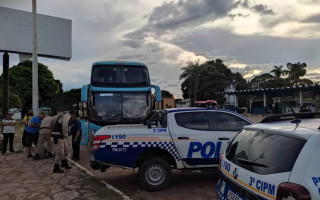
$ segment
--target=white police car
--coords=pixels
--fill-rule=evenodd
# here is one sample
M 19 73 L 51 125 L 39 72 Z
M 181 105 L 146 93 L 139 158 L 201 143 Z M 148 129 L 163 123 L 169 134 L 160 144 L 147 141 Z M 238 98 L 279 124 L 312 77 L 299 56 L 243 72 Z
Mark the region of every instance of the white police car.
M 320 133 L 318 129 L 320 122 L 320 118 L 317 119 L 317 113 L 309 114 L 311 113 L 304 114 L 300 113 L 293 121 L 289 115 L 281 115 L 266 117 L 258 124 L 247 126 L 234 138 L 224 153 L 220 158 L 220 178 L 217 187 L 217 198 L 221 200 L 223 199 L 234 200 L 261 200 L 268 199 L 299 200 L 320 199 Z

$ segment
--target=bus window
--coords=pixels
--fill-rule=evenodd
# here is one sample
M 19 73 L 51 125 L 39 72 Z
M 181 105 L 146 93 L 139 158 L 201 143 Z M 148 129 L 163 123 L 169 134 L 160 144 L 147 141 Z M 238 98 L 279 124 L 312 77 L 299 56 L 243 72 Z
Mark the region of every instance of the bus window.
M 102 66 L 104 67 L 96 67 L 93 69 L 92 78 L 92 84 L 94 85 L 98 84 L 111 83 L 121 83 L 121 81 L 120 68 L 114 67 L 110 66 L 112 67 Z
M 147 69 L 139 67 L 140 68 L 134 67 L 123 67 L 122 76 L 122 83 L 128 84 L 141 85 L 145 85 L 147 86 L 149 82 L 148 78 L 148 74 Z

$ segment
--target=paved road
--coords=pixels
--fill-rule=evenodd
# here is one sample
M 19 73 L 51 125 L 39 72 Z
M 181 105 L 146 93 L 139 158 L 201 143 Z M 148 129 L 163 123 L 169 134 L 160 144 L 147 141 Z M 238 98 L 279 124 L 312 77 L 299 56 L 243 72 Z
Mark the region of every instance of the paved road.
M 67 170 L 62 174 L 52 174 L 53 166 L 53 160 L 49 159 L 43 159 L 35 161 L 35 160 L 28 158 L 26 153 L 21 151 L 21 138 L 24 126 L 20 121 L 19 121 L 15 128 L 16 132 L 15 134 L 14 145 L 15 153 L 0 154 L 0 200 L 25 199 L 37 200 L 40 199 L 50 200 L 73 199 L 77 200 L 82 199 L 100 200 L 105 199 L 110 199 L 118 200 L 122 199 L 121 196 L 114 192 L 106 189 L 104 185 L 100 183 L 98 179 L 90 177 L 83 172 L 79 170 L 73 165 L 71 169 Z

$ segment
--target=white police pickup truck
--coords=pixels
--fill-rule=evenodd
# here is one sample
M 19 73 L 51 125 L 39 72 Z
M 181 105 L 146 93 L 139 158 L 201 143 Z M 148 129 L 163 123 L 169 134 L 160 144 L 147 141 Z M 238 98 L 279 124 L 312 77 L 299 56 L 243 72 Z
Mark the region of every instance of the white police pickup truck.
M 319 113 L 299 113 L 295 117 L 288 115 L 278 115 L 266 117 L 258 124 L 247 126 L 235 137 L 226 150 L 225 154 L 221 155 L 221 170 L 219 182 L 217 186 L 217 200 L 243 200 L 247 199 L 254 200 L 320 200 L 320 133 L 318 129 L 320 124 Z
M 91 163 L 91 168 L 103 171 L 110 166 L 118 166 L 124 168 L 139 168 L 138 176 L 140 182 L 145 189 L 150 190 L 161 190 L 167 187 L 170 182 L 172 169 L 202 169 L 216 167 L 218 166 L 219 156 L 225 149 L 230 141 L 244 126 L 253 123 L 241 115 L 230 111 L 217 109 L 195 108 L 188 108 L 186 109 L 171 109 L 160 111 L 154 111 L 145 119 L 145 123 L 140 125 L 119 125 L 105 126 L 92 135 L 91 143 L 93 148 Z

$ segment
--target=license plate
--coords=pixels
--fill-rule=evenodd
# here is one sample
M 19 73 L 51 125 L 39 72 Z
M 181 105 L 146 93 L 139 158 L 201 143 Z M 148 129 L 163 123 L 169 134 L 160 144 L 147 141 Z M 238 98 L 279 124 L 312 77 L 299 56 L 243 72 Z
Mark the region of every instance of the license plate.
M 227 199 L 230 200 L 242 200 L 242 198 L 241 198 L 236 194 L 230 190 L 229 190 L 227 195 Z

